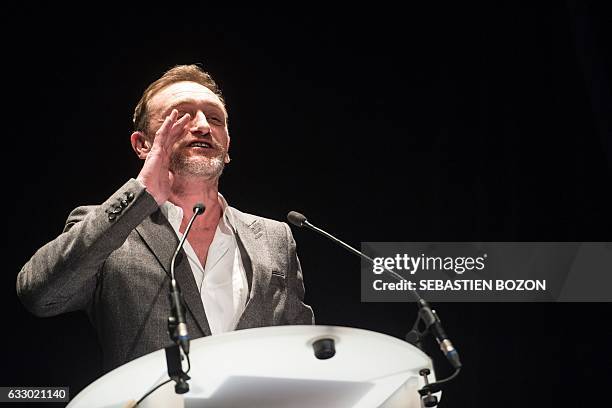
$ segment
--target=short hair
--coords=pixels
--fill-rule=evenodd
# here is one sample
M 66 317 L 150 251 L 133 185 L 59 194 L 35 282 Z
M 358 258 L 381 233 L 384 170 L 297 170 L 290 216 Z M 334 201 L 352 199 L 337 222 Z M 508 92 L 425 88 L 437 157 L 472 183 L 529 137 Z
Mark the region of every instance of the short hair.
M 220 89 L 210 74 L 197 65 L 193 64 L 189 65 L 178 65 L 165 72 L 162 76 L 147 87 L 135 108 L 133 118 L 134 130 L 143 132 L 146 134 L 148 130 L 149 112 L 148 103 L 153 96 L 164 88 L 174 83 L 188 81 L 200 84 L 211 90 L 214 94 L 218 96 L 225 107 L 225 102 Z

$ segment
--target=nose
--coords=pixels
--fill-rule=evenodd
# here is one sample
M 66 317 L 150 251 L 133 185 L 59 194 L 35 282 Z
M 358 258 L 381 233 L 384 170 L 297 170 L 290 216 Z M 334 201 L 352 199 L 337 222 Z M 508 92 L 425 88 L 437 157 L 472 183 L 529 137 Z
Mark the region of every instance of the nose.
M 207 120 L 205 115 L 202 111 L 198 111 L 195 116 L 192 120 L 190 131 L 191 133 L 196 134 L 204 135 L 210 133 L 210 126 Z

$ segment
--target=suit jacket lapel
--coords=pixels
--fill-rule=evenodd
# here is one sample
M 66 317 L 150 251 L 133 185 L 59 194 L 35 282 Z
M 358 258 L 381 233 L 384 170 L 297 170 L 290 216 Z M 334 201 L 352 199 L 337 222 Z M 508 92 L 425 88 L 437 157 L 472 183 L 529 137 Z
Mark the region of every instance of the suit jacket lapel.
M 158 210 L 149 217 L 144 220 L 136 229 L 154 254 L 170 278 L 170 265 L 173 254 L 179 242 L 178 238 L 172 227 L 162 212 Z M 188 310 L 190 311 L 205 337 L 211 333 L 201 298 L 187 257 L 183 249 L 181 251 L 177 257 L 175 267 L 175 276 L 180 288 Z
M 238 244 L 240 248 L 243 262 L 249 283 L 249 295 L 245 309 L 237 324 L 236 329 L 247 328 L 251 326 L 250 321 L 255 318 L 258 311 L 257 302 L 265 298 L 265 294 L 270 284 L 271 274 L 266 268 L 270 265 L 270 260 L 268 250 L 266 232 L 262 221 L 255 217 L 246 215 L 230 208 L 233 212 Z

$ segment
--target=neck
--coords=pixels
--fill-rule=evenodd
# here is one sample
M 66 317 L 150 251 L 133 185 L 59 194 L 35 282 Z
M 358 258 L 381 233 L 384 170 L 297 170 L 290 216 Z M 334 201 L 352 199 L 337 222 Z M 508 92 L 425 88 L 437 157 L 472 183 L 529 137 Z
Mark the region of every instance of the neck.
M 193 207 L 200 202 L 205 205 L 205 212 L 195 219 L 192 229 L 202 231 L 216 229 L 220 218 L 222 214 L 222 210 L 218 196 L 218 177 L 211 180 L 193 177 L 180 177 L 175 175 L 172 184 L 172 190 L 168 201 L 182 208 L 184 214 L 180 229 L 182 233 L 186 227 L 189 220 L 193 214 Z

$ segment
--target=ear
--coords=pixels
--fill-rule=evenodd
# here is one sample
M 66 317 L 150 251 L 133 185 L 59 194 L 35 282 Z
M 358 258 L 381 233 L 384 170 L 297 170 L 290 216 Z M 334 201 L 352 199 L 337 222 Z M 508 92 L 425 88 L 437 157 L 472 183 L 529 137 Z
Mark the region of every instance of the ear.
M 227 164 L 231 161 L 231 159 L 229 155 L 230 139 L 229 134 L 227 135 L 228 139 L 227 151 L 224 159 L 224 163 Z
M 139 158 L 144 160 L 147 156 L 151 149 L 152 144 L 144 134 L 144 133 L 140 131 L 132 132 L 130 139 L 132 147 L 135 152 Z

